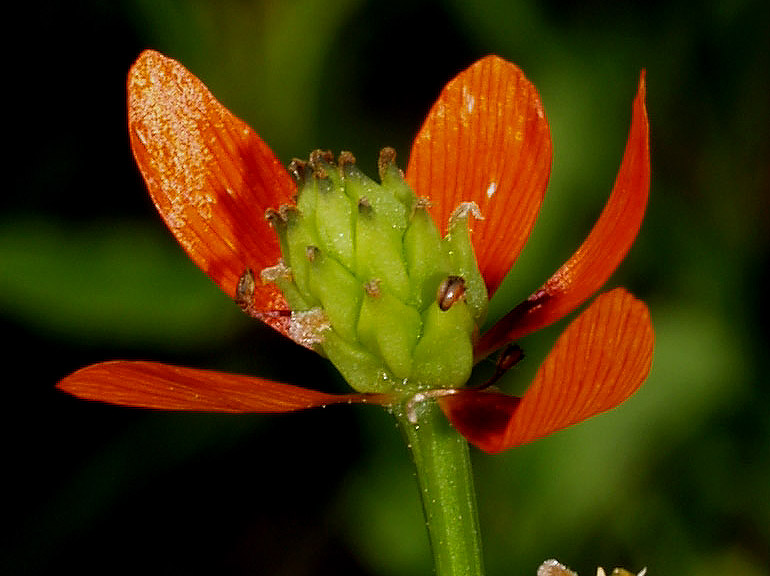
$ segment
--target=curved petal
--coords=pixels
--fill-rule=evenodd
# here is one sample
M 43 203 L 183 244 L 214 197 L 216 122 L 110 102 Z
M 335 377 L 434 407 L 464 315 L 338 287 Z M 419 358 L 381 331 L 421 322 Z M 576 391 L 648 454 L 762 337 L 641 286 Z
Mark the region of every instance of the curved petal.
M 58 388 L 82 399 L 101 401 L 119 405 L 155 409 L 241 413 L 281 413 L 339 403 L 361 402 L 384 403 L 386 396 L 360 394 L 332 395 L 265 379 L 142 361 L 113 361 L 92 365 L 79 370 L 58 382 Z
M 619 405 L 638 389 L 648 374 L 652 360 L 654 336 L 648 310 L 643 303 L 619 288 L 599 296 L 563 333 L 539 369 L 531 386 L 521 399 L 499 393 L 469 390 L 440 400 L 441 406 L 454 426 L 471 442 L 487 452 L 495 453 L 542 437 Z
M 295 189 L 295 183 L 268 147 L 252 130 L 217 101 L 203 84 L 179 63 L 156 52 L 148 50 L 142 53 L 128 74 L 128 105 L 130 140 L 133 153 L 154 203 L 167 225 L 195 263 L 207 273 L 230 297 L 235 298 L 238 281 L 247 270 L 252 270 L 258 275 L 263 268 L 277 263 L 281 257 L 278 239 L 265 220 L 265 209 L 290 202 Z M 285 315 L 274 312 L 287 310 L 283 296 L 274 285 L 255 282 L 252 302 L 244 302 L 244 307 L 284 333 L 288 334 L 288 321 Z
M 649 128 L 645 102 L 645 74 L 643 70 L 640 77 L 637 96 L 634 101 L 631 127 L 622 162 L 612 193 L 597 222 L 583 243 L 564 265 L 538 290 L 527 300 L 515 308 L 483 335 L 476 348 L 477 357 L 483 357 L 511 341 L 557 321 L 575 309 L 601 287 L 625 257 L 637 235 L 643 219 L 648 197 L 650 178 Z
M 491 296 L 518 256 L 532 229 L 542 202 L 550 172 L 552 148 L 549 128 L 537 90 L 518 67 L 496 56 L 488 56 L 475 63 L 448 83 L 431 109 L 413 144 L 406 174 L 407 181 L 419 196 L 428 196 L 432 204 L 431 212 L 437 225 L 446 233 L 449 216 L 461 202 L 477 202 L 484 219 L 474 223 L 473 242 L 478 264 Z

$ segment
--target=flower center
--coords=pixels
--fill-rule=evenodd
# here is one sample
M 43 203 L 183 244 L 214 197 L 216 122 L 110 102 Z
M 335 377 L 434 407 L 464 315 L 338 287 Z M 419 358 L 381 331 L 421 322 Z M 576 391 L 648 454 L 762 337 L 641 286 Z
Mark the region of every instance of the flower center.
M 485 284 L 476 264 L 468 227 L 469 216 L 481 217 L 474 203 L 461 204 L 450 218 L 447 236 L 442 238 L 429 213 L 429 201 L 417 198 L 395 163 L 395 152 L 388 147 L 379 154 L 380 184 L 370 179 L 359 170 L 351 153 L 342 152 L 336 162 L 330 152 L 314 151 L 307 162 L 294 160 L 289 169 L 300 182 L 296 205 L 268 210 L 267 217 L 280 240 L 283 262 L 261 271 L 262 280 L 276 284 L 282 291 L 292 311 L 292 334 L 328 357 L 354 389 L 365 392 L 404 392 L 461 386 L 468 380 L 473 364 L 473 341 L 486 314 L 488 300 Z

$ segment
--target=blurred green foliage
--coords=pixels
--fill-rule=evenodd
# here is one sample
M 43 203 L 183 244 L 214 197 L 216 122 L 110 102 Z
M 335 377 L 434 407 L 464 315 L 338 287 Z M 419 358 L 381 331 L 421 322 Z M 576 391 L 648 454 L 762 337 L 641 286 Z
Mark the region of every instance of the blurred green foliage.
M 520 65 L 541 91 L 555 141 L 552 179 L 538 224 L 514 271 L 493 300 L 489 315 L 498 317 L 542 282 L 579 244 L 604 204 L 621 158 L 639 70 L 646 67 L 652 136 L 653 178 L 648 216 L 633 251 L 610 283 L 625 285 L 650 304 L 656 330 L 656 355 L 651 376 L 641 391 L 621 408 L 531 445 L 494 457 L 474 454 L 488 574 L 533 574 L 542 561 L 553 556 L 585 575 L 599 565 L 648 566 L 650 575 L 693 573 L 750 576 L 770 573 L 770 398 L 766 299 L 770 185 L 770 9 L 761 0 L 606 3 L 520 0 L 369 1 L 127 0 L 109 2 L 35 3 L 19 21 L 35 49 L 9 48 L 8 78 L 14 91 L 7 190 L 0 201 L 0 304 L 7 393 L 3 433 L 7 479 L 1 574 L 96 573 L 338 574 L 411 575 L 430 573 L 430 558 L 408 457 L 390 416 L 372 407 L 344 407 L 272 418 L 152 413 L 79 402 L 53 390 L 56 380 L 84 364 L 112 358 L 143 358 L 261 375 L 333 391 L 344 386 L 325 362 L 244 317 L 186 258 L 156 216 L 130 156 L 125 121 L 124 73 L 142 48 L 153 47 L 184 62 L 234 112 L 250 122 L 285 162 L 319 147 L 351 150 L 372 176 L 379 148 L 394 145 L 404 166 L 412 137 L 444 82 L 483 54 L 497 53 Z M 564 324 L 522 341 L 528 359 L 503 384 L 510 391 L 522 389 Z

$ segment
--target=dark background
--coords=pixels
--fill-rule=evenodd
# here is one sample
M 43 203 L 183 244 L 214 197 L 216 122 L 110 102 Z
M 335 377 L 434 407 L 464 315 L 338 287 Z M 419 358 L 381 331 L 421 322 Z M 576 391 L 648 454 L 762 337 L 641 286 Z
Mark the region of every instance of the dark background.
M 541 283 L 581 242 L 609 194 L 623 149 L 639 70 L 647 68 L 653 173 L 648 214 L 639 239 L 610 284 L 626 286 L 650 305 L 656 330 L 656 354 L 649 382 L 620 409 L 531 445 L 493 457 L 473 451 L 488 574 L 534 575 L 539 562 L 555 556 L 586 576 L 599 566 L 649 567 L 649 574 L 770 574 L 770 395 L 766 298 L 770 185 L 770 11 L 763 0 L 694 3 L 685 1 L 626 3 L 444 0 L 229 2 L 223 1 L 30 2 L 5 24 L 6 182 L 0 201 L 0 309 L 5 417 L 2 430 L 5 485 L 0 570 L 4 574 L 326 574 L 417 575 L 430 573 L 430 557 L 408 456 L 391 417 L 375 407 L 344 407 L 273 417 L 154 413 L 77 401 L 53 390 L 57 380 L 82 365 L 113 358 L 140 358 L 254 374 L 331 391 L 346 389 L 325 362 L 247 318 L 184 256 L 154 211 L 131 157 L 126 126 L 125 74 L 142 48 L 153 47 L 185 63 L 233 112 L 250 122 L 285 162 L 319 147 L 351 150 L 372 176 L 379 147 L 395 145 L 404 166 L 411 139 L 445 81 L 481 56 L 494 52 L 520 65 L 540 91 L 553 132 L 554 160 L 549 192 L 530 243 L 492 305 L 491 316 L 499 316 Z M 521 389 L 564 324 L 523 341 L 528 361 L 502 384 L 509 390 Z

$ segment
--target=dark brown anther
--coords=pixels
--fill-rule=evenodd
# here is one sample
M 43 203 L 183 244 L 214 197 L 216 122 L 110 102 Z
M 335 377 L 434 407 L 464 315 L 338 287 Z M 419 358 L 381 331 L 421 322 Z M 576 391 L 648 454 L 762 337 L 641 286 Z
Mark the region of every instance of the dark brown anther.
M 288 170 L 300 186 L 304 183 L 309 173 L 308 162 L 295 158 L 289 163 Z
M 333 154 L 330 150 L 316 149 L 311 152 L 309 156 L 309 160 L 310 164 L 317 164 L 323 162 L 328 164 L 332 164 L 334 162 L 334 158 Z
M 283 225 L 285 227 L 286 221 L 280 211 L 273 208 L 268 208 L 265 213 L 265 218 L 274 230 L 279 230 Z
M 296 223 L 299 215 L 299 211 L 296 206 L 290 205 L 281 205 L 279 208 L 278 213 L 280 217 L 279 225 L 292 225 Z
M 394 148 L 390 147 L 385 147 L 380 151 L 378 159 L 378 172 L 381 180 L 383 179 L 385 174 L 390 166 L 395 164 L 396 156 L 396 152 Z
M 244 311 L 248 312 L 252 305 L 256 286 L 256 281 L 252 270 L 247 268 L 240 276 L 237 283 L 235 293 L 235 302 Z
M 465 280 L 460 276 L 449 275 L 440 285 L 437 292 L 437 301 L 440 311 L 448 311 L 455 303 L 464 298 L 465 290 Z
M 356 165 L 356 158 L 351 152 L 347 151 L 341 151 L 338 158 L 338 164 L 341 168 L 350 165 Z
M 520 361 L 524 358 L 524 352 L 518 344 L 508 344 L 502 351 L 498 357 L 495 374 L 487 381 L 475 387 L 475 389 L 485 389 L 493 385 L 500 380 L 503 375 Z
M 306 247 L 306 257 L 308 261 L 312 263 L 318 258 L 320 254 L 320 250 L 317 246 L 310 245 Z
M 380 286 L 381 280 L 376 278 L 370 280 L 364 284 L 364 289 L 368 296 L 375 298 L 378 298 L 380 295 Z
M 363 196 L 359 199 L 357 206 L 359 214 L 367 216 L 371 215 L 372 211 L 372 207 L 367 197 Z
M 297 207 L 290 205 L 281 205 L 277 211 L 273 208 L 268 208 L 265 213 L 265 217 L 271 227 L 278 233 L 282 233 L 286 229 L 287 225 L 295 222 L 298 212 Z
M 288 204 L 284 204 L 279 207 L 279 214 L 282 220 L 287 222 L 298 214 L 298 210 L 296 206 Z
M 497 372 L 504 372 L 508 370 L 518 363 L 524 356 L 524 352 L 518 344 L 509 344 L 503 349 L 498 358 L 497 365 Z
M 325 178 L 327 174 L 326 173 L 327 168 L 334 165 L 334 158 L 333 153 L 329 150 L 316 149 L 310 153 L 309 160 L 309 164 L 312 169 L 314 175 L 320 178 Z

